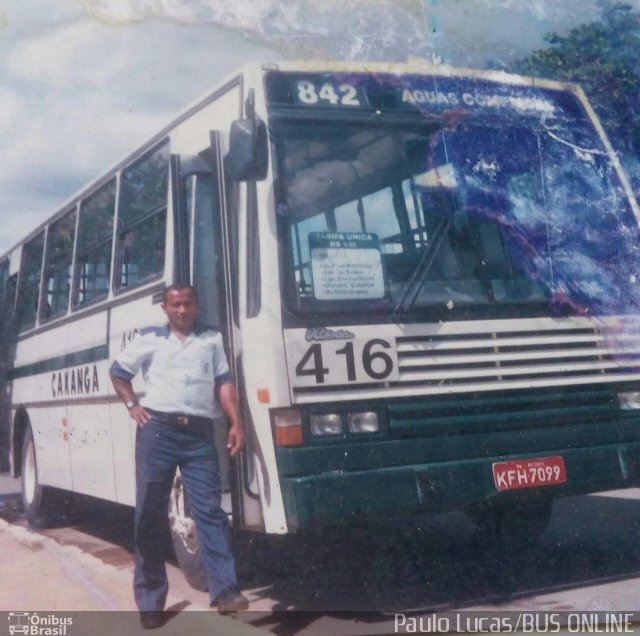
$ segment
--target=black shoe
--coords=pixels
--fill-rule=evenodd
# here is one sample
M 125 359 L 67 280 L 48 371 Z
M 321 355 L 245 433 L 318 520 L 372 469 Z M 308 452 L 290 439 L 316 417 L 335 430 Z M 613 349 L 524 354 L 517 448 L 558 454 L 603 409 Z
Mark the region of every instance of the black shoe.
M 232 612 L 244 610 L 249 607 L 249 600 L 243 595 L 242 595 L 236 587 L 230 587 L 223 590 L 216 598 L 213 604 L 217 605 L 220 614 L 226 614 Z
M 156 610 L 157 611 L 140 611 L 140 623 L 143 629 L 155 629 L 161 627 L 165 621 L 164 612 Z

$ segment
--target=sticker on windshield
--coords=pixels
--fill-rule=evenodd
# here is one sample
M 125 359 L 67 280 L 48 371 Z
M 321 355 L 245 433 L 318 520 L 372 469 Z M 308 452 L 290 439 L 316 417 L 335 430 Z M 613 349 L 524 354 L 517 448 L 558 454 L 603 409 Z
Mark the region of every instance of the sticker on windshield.
M 385 298 L 385 288 L 381 254 L 378 235 L 368 233 L 312 232 L 309 236 L 309 243 L 314 296 L 318 300 L 328 301 L 335 300 L 367 300 Z

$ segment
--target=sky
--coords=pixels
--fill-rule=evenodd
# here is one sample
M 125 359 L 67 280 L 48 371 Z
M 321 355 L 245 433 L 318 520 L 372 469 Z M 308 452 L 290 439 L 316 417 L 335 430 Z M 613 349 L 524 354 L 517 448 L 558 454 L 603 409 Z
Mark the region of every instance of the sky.
M 5 252 L 63 205 L 73 194 L 138 147 L 173 118 L 176 113 L 247 60 L 274 61 L 282 59 L 332 59 L 374 61 L 403 61 L 411 57 L 438 57 L 449 64 L 481 68 L 504 65 L 543 45 L 547 32 L 565 33 L 579 24 L 599 19 L 598 0 L 349 0 L 115 0 L 0 0 L 0 254 Z

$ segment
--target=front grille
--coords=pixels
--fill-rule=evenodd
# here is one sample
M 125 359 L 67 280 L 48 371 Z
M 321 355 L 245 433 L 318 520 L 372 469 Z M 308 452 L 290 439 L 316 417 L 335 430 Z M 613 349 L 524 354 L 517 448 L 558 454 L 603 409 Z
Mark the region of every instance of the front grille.
M 620 331 L 609 326 L 595 327 L 589 324 L 577 328 L 570 320 L 560 326 L 552 321 L 542 321 L 529 331 L 496 330 L 466 334 L 462 337 L 458 334 L 401 336 L 396 338 L 400 377 L 394 385 L 434 387 L 487 384 L 500 386 L 520 381 L 542 379 L 552 383 L 557 380 L 591 377 L 602 379 L 640 372 L 640 360 L 639 355 L 640 333 L 637 329 Z
M 399 373 L 385 382 L 326 384 L 304 387 L 293 387 L 292 395 L 295 402 L 325 402 L 340 399 L 359 399 L 428 396 L 570 387 L 638 383 L 640 379 L 640 322 L 620 318 L 594 319 L 583 317 L 567 318 L 542 318 L 518 320 L 475 321 L 403 325 L 391 335 L 392 326 L 381 326 L 380 335 L 395 344 Z

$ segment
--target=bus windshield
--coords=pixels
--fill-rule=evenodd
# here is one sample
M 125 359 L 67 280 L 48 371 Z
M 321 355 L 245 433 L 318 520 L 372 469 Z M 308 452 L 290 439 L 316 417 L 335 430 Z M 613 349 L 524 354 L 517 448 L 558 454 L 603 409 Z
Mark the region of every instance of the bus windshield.
M 272 123 L 272 138 L 279 175 L 277 210 L 281 225 L 288 304 L 294 312 L 312 312 L 328 323 L 362 311 L 389 319 L 412 315 L 437 319 L 553 314 L 622 313 L 628 310 L 629 273 L 634 267 L 637 224 L 604 145 L 587 121 L 465 113 L 446 118 L 401 116 L 381 118 L 315 119 L 276 118 Z

